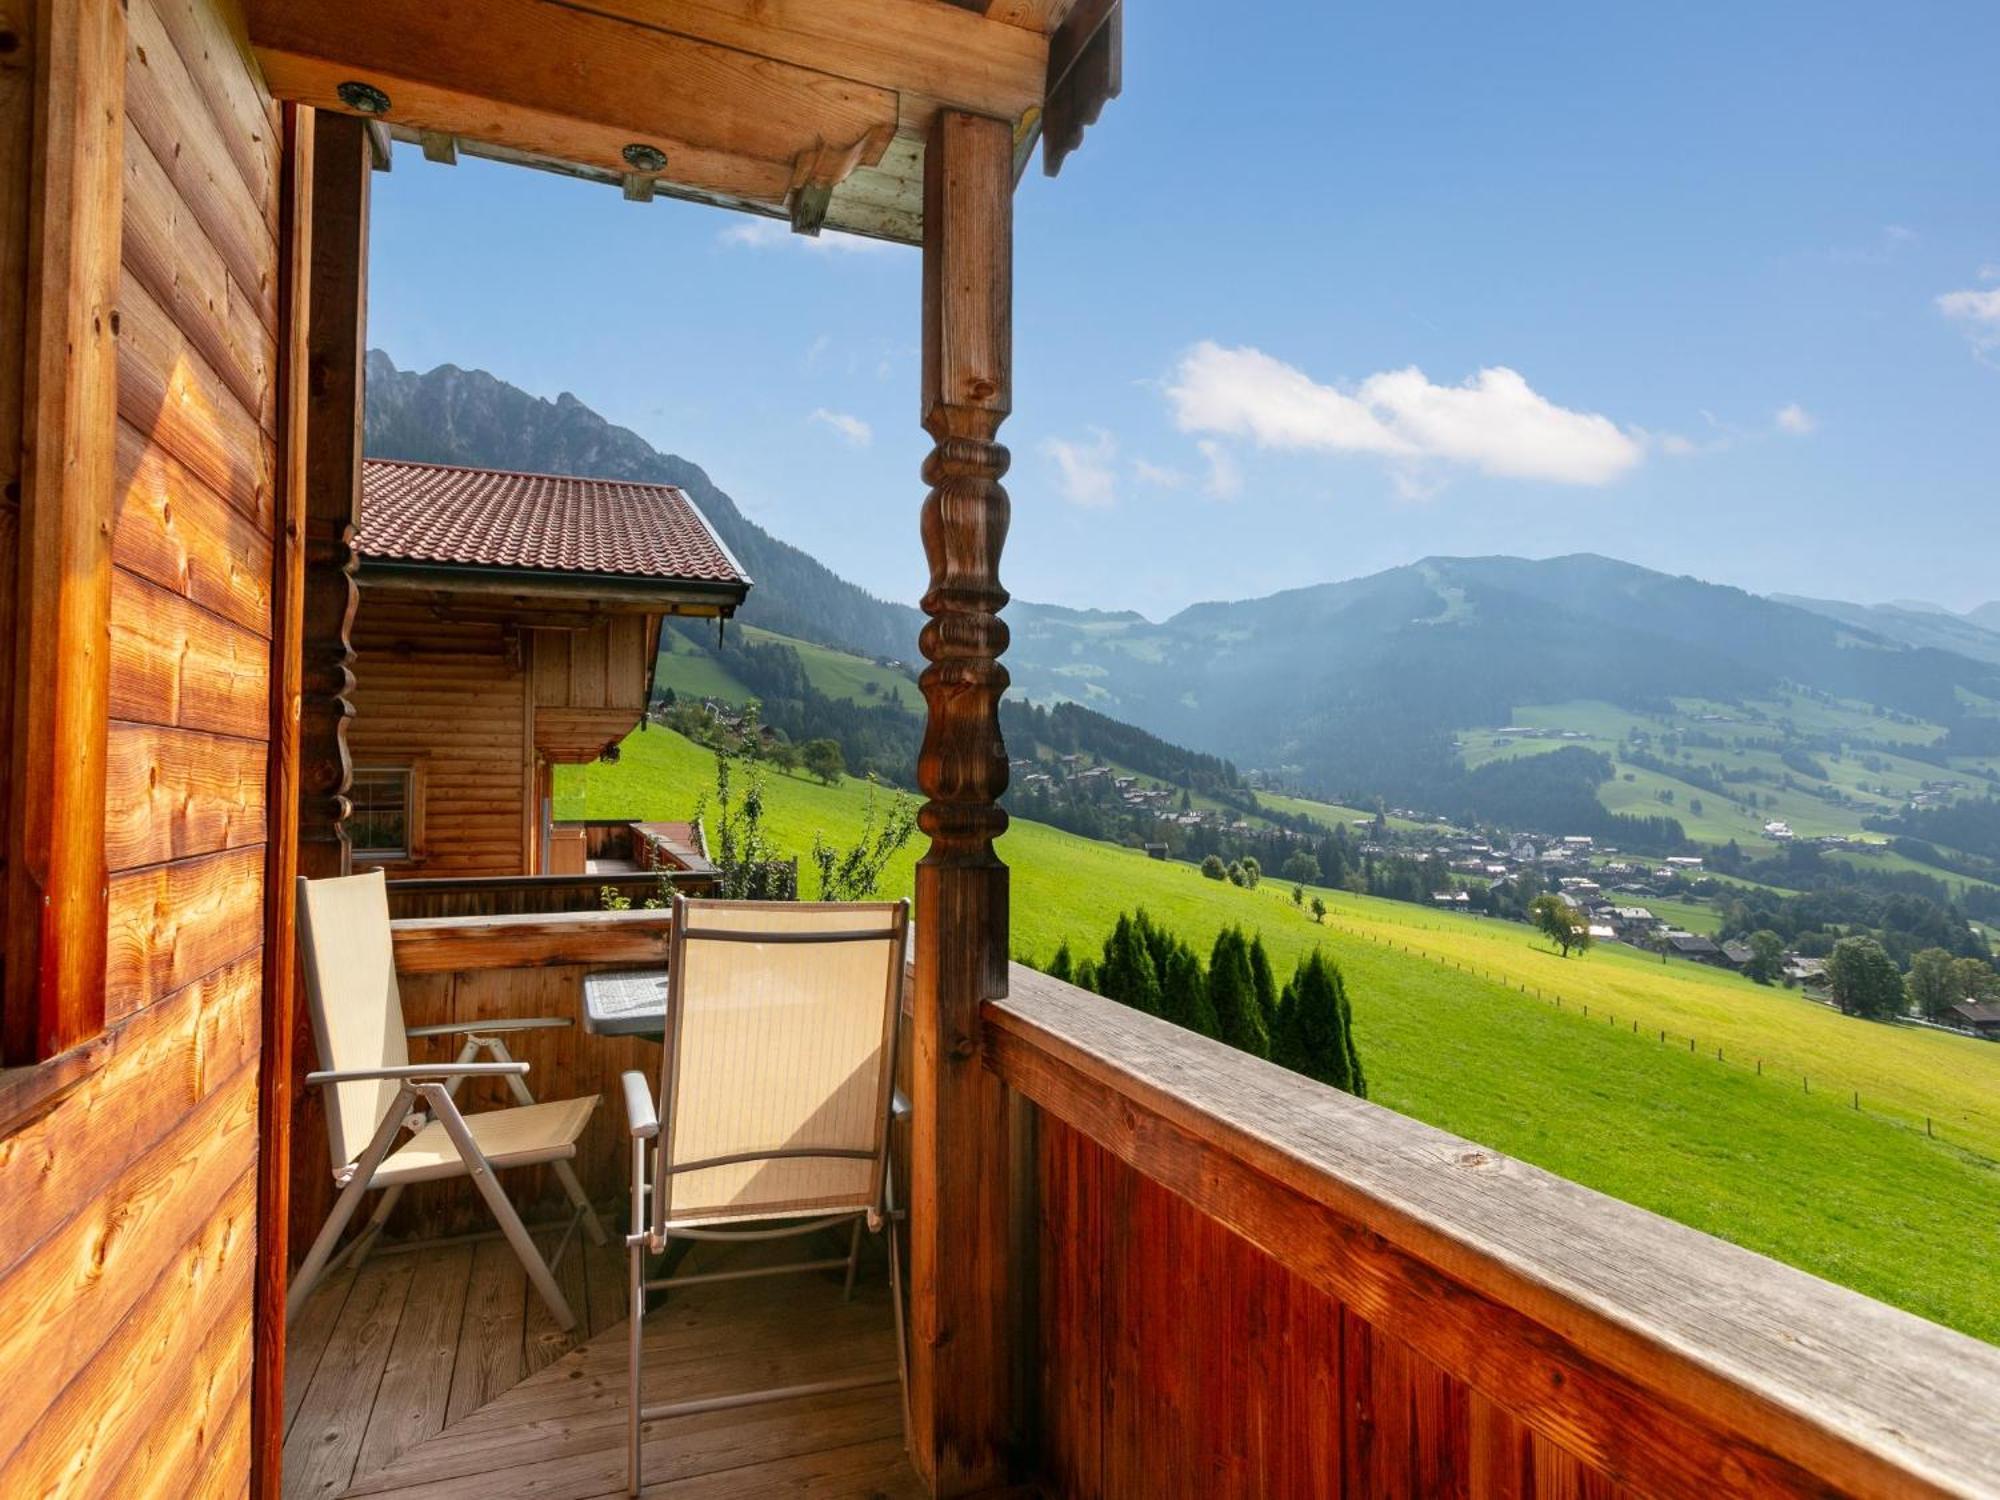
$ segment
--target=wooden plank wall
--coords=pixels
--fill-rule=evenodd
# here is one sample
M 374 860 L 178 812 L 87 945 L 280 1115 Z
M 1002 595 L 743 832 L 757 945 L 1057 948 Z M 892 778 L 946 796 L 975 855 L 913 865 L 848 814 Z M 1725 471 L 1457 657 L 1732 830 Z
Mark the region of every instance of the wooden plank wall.
M 1046 1476 L 1060 1493 L 1082 1500 L 1165 1497 L 1463 1497 L 1467 1500 L 1608 1500 L 1625 1492 L 1282 1265 L 1045 1111 L 1039 1121 L 1039 1447 Z
M 533 630 L 532 651 L 536 749 L 550 763 L 573 763 L 594 760 L 605 745 L 618 741 L 634 728 L 645 708 L 660 625 L 658 616 L 619 615 L 598 620 L 579 630 Z
M 517 631 L 495 620 L 444 618 L 427 605 L 373 596 L 364 588 L 353 634 L 357 659 L 348 742 L 354 765 L 407 764 L 420 757 L 425 765 L 423 857 L 388 867 L 391 877 L 520 875 L 528 870 L 527 840 L 532 810 L 527 807 L 527 682 Z
M 248 61 L 239 18 L 213 0 L 130 0 L 114 559 L 107 855 L 111 875 L 107 1061 L 78 1087 L 0 1141 L 0 1301 L 10 1312 L 0 1335 L 0 1494 L 236 1494 L 248 1487 L 251 1338 L 275 390 L 279 116 Z

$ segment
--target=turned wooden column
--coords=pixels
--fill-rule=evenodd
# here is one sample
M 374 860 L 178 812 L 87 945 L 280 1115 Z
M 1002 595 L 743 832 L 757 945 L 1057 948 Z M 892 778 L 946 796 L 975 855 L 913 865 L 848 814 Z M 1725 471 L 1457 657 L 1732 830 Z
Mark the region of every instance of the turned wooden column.
M 297 873 L 312 879 L 349 874 L 351 854 L 346 827 L 351 766 L 346 741 L 353 685 L 351 634 L 357 601 L 353 539 L 360 508 L 370 153 L 364 121 L 321 111 L 314 118 L 300 473 L 303 486 L 303 589 L 301 602 L 297 798 Z M 301 986 L 295 983 L 289 1261 L 311 1242 L 331 1205 L 324 1105 L 302 1082 L 316 1059 Z M 290 902 L 293 893 L 273 890 L 270 899 Z
M 928 710 L 917 780 L 927 799 L 918 819 L 931 844 L 917 867 L 911 1216 L 913 1457 L 935 1495 L 966 1494 L 1006 1480 L 1011 1409 L 1008 1295 L 1008 1121 L 1003 1087 L 981 1061 L 980 1003 L 1004 995 L 1009 951 L 1008 872 L 993 849 L 1008 820 L 998 803 L 1009 778 L 997 707 L 1009 679 L 999 660 L 1007 641 L 998 566 L 1009 519 L 1006 449 L 994 439 L 1010 409 L 1012 132 L 1004 121 L 941 110 L 929 135 L 925 169 L 923 267 L 923 424 L 936 443 L 926 461 L 922 535 L 931 570 L 919 647 L 929 664 L 919 680 Z
M 313 879 L 349 873 L 350 853 L 346 823 L 351 768 L 346 741 L 353 686 L 351 632 L 357 601 L 353 539 L 360 512 L 370 150 L 362 119 L 323 113 L 317 117 L 313 170 L 309 313 L 304 423 L 305 571 L 299 790 L 299 873 Z

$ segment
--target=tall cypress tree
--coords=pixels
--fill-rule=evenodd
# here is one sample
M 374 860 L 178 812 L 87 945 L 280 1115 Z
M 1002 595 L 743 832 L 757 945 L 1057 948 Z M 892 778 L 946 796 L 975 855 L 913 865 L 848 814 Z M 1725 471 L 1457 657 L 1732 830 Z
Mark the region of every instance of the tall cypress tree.
M 1162 1015 L 1176 1024 L 1209 1037 L 1218 1036 L 1219 1027 L 1207 993 L 1207 982 L 1198 955 L 1186 943 L 1176 942 L 1170 951 L 1162 982 L 1163 1000 Z
M 1270 1038 L 1256 994 L 1247 943 L 1240 929 L 1231 927 L 1219 933 L 1210 957 L 1208 991 L 1220 1030 L 1220 1038 L 1228 1044 L 1259 1057 L 1270 1056 Z
M 1254 990 L 1264 1022 L 1267 1035 L 1275 1037 L 1279 1008 L 1279 997 L 1271 964 L 1259 934 L 1250 940 L 1248 955 L 1253 981 Z
M 1340 971 L 1316 949 L 1298 968 L 1283 1004 L 1283 1031 L 1277 1049 L 1278 1060 L 1296 1072 L 1365 1098 L 1366 1082 L 1352 1033 L 1352 1015 Z
M 1068 982 L 1073 982 L 1074 962 L 1068 942 L 1064 938 L 1051 960 L 1046 971 L 1050 976 Z

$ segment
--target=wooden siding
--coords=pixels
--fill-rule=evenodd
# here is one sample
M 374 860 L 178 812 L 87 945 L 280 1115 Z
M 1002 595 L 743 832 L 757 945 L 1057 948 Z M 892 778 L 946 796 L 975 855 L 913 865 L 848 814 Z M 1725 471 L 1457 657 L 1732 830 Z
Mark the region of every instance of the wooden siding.
M 424 604 L 377 597 L 364 589 L 353 635 L 356 657 L 348 746 L 355 767 L 424 765 L 424 806 L 420 856 L 386 866 L 391 876 L 515 876 L 529 870 L 528 832 L 534 810 L 527 806 L 527 684 L 518 629 L 497 620 L 450 617 Z
M 8 1311 L 0 1342 L 0 1494 L 239 1494 L 247 1487 L 261 954 L 276 301 L 278 117 L 246 57 L 239 18 L 210 0 L 129 0 L 126 68 L 125 197 L 118 378 L 107 857 L 112 887 L 103 1065 L 0 1141 L 0 1302 Z
M 1070 1127 L 1045 1117 L 1039 1130 L 1041 1422 L 1045 1468 L 1063 1494 L 1084 1500 L 1112 1497 L 1440 1497 L 1558 1497 L 1591 1500 L 1628 1493 L 1578 1458 L 1542 1438 L 1316 1286 Z
M 1038 1210 L 1021 1216 L 1039 1229 L 1041 1450 L 1051 1474 L 1075 1495 L 1608 1495 L 1967 1496 L 2000 1494 L 2000 1421 L 1983 1392 L 2000 1386 L 1999 1350 L 1016 965 L 1007 998 L 981 1008 L 986 1064 L 1039 1110 Z
M 549 763 L 587 762 L 632 731 L 645 709 L 660 625 L 658 616 L 620 615 L 599 619 L 578 630 L 533 630 L 532 659 L 536 751 Z

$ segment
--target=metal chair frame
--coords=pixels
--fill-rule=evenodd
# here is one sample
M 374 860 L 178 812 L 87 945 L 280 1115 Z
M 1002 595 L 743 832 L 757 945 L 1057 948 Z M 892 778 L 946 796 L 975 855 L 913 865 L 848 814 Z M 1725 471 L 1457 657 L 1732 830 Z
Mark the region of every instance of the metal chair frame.
M 287 1299 L 287 1318 L 296 1317 L 324 1274 L 346 1263 L 358 1268 L 373 1250 L 407 1183 L 389 1182 L 361 1235 L 336 1255 L 336 1246 L 404 1130 L 413 1135 L 435 1119 L 453 1144 L 463 1169 L 488 1206 L 532 1284 L 565 1332 L 576 1327 L 577 1318 L 553 1276 L 580 1225 L 597 1246 L 609 1241 L 567 1157 L 512 1163 L 515 1168 L 551 1165 L 574 1209 L 552 1255 L 545 1259 L 495 1175 L 500 1171 L 481 1151 L 455 1099 L 465 1078 L 503 1078 L 518 1107 L 538 1104 L 526 1081 L 529 1063 L 512 1058 L 504 1035 L 573 1025 L 566 1017 L 533 1017 L 403 1027 L 405 1039 L 465 1036 L 454 1062 L 318 1071 L 306 1075 L 307 1086 L 325 1087 L 352 1082 L 390 1080 L 401 1085 L 359 1158 L 333 1170 L 340 1194 L 291 1283 Z M 298 881 L 304 930 L 303 909 L 307 880 Z
M 674 1402 L 642 1405 L 642 1339 L 647 1293 L 701 1284 L 845 1268 L 844 1299 L 853 1297 L 863 1227 L 874 1233 L 886 1230 L 893 1316 L 905 1432 L 908 1428 L 908 1363 L 899 1247 L 895 1224 L 904 1216 L 895 1203 L 890 1147 L 893 1121 L 908 1114 L 908 1104 L 891 1085 L 876 1147 L 870 1151 L 783 1149 L 669 1164 L 660 1134 L 660 1113 L 671 1122 L 679 1036 L 679 989 L 688 932 L 684 898 L 676 895 L 669 963 L 669 1000 L 659 1110 L 645 1074 L 628 1070 L 621 1079 L 632 1147 L 631 1226 L 628 1236 L 628 1494 L 638 1496 L 641 1484 L 641 1435 L 644 1422 L 888 1384 L 884 1377 L 854 1376 Z M 675 1226 L 669 1214 L 669 1193 L 654 1191 L 677 1174 L 736 1162 L 834 1157 L 876 1160 L 880 1184 L 878 1202 L 862 1209 L 795 1220 L 793 1216 L 748 1217 L 740 1222 L 768 1227 Z M 809 1236 L 851 1224 L 846 1256 L 790 1261 L 779 1265 L 683 1275 L 646 1276 L 646 1256 L 664 1254 L 671 1241 L 748 1243 Z M 907 902 L 890 932 L 766 933 L 711 929 L 694 935 L 709 940 L 755 942 L 893 941 L 897 952 L 886 1004 L 891 1008 L 882 1066 L 884 1078 L 894 1080 L 904 973 L 901 957 L 907 935 Z M 648 1174 L 649 1154 L 659 1171 Z

